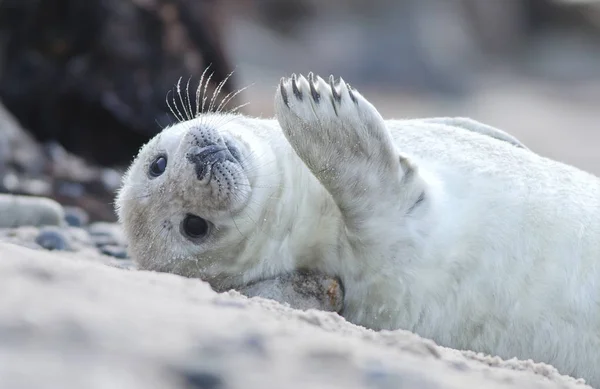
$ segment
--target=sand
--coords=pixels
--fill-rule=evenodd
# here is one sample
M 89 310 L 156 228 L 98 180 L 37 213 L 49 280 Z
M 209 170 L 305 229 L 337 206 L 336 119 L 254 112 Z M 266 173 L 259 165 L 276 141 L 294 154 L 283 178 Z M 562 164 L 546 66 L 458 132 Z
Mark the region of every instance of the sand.
M 582 382 L 560 375 L 550 366 L 529 361 L 502 360 L 473 353 L 446 349 L 406 331 L 376 332 L 352 325 L 335 313 L 312 310 L 295 310 L 274 301 L 256 297 L 248 298 L 234 291 L 218 294 L 202 281 L 168 274 L 124 269 L 107 265 L 98 254 L 79 252 L 48 252 L 0 242 L 0 389 L 38 388 L 112 388 L 162 388 L 442 388 L 588 388 Z

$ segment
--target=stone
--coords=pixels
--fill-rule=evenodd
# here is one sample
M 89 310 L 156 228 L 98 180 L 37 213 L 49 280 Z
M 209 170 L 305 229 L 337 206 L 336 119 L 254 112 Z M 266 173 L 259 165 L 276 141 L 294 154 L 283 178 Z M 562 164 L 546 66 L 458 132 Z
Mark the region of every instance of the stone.
M 64 224 L 64 209 L 59 203 L 51 199 L 42 197 L 5 194 L 0 194 L 0 228 L 6 228 L 24 226 L 33 226 L 60 225 Z

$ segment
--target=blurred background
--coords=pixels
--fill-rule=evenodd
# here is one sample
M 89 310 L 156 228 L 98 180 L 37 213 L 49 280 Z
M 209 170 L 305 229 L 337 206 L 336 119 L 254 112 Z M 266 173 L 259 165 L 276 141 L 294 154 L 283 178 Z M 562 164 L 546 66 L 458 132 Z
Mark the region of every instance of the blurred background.
M 0 191 L 48 196 L 85 210 L 93 220 L 114 220 L 112 201 L 122 173 L 141 145 L 174 120 L 165 101 L 180 77 L 194 89 L 203 70 L 210 64 L 209 94 L 233 71 L 221 95 L 246 87 L 228 106 L 248 103 L 241 112 L 264 117 L 273 115 L 273 94 L 280 78 L 293 72 L 342 76 L 378 107 L 384 117 L 468 116 L 498 127 L 516 136 L 534 151 L 600 175 L 600 129 L 600 2 L 586 0 L 140 0 L 0 0 Z

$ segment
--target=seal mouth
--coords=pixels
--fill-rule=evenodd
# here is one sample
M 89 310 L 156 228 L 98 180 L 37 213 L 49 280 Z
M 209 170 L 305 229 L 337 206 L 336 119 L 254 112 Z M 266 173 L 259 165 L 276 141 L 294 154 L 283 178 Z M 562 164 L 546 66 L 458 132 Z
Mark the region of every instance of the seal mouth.
M 240 149 L 236 146 L 232 140 L 226 139 L 224 140 L 225 146 L 231 155 L 236 161 L 238 163 L 242 166 L 242 161 Z

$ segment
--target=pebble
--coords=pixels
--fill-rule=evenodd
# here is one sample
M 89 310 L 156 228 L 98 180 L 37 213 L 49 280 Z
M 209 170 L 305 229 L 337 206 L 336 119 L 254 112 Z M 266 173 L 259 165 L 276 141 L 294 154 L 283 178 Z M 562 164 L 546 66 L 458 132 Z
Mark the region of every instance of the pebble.
M 128 259 L 128 254 L 126 248 L 116 245 L 104 245 L 99 247 L 100 252 L 103 254 L 119 259 Z
M 51 199 L 43 197 L 5 194 L 0 194 L 0 228 L 13 228 L 23 226 L 31 226 L 62 225 L 64 222 L 64 209 L 59 203 Z
M 189 371 L 184 373 L 184 378 L 187 388 L 194 389 L 219 389 L 225 387 L 223 380 L 219 375 L 213 373 L 198 371 Z
M 41 228 L 36 238 L 35 237 L 35 242 L 42 247 L 48 250 L 69 251 L 71 250 L 71 246 L 68 240 L 67 234 L 62 229 L 54 227 L 45 227 Z
M 121 227 L 117 224 L 113 223 L 101 222 L 96 222 L 89 225 L 87 229 L 93 241 L 98 247 L 106 245 L 113 245 L 126 246 L 126 241 L 122 232 Z
M 3 241 L 35 249 L 43 249 L 55 251 L 66 251 L 88 253 L 91 251 L 102 255 L 105 261 L 119 267 L 130 269 L 136 267 L 128 255 L 126 244 L 120 244 L 117 237 L 99 235 L 111 243 L 103 244 L 99 244 L 85 227 L 77 227 L 71 226 L 64 224 L 59 226 L 45 226 L 41 227 L 29 226 L 22 226 L 14 228 L 0 228 L 0 241 Z M 105 227 L 107 231 L 119 231 L 119 225 L 110 226 L 107 222 Z
M 67 224 L 73 227 L 82 227 L 86 226 L 89 222 L 89 217 L 86 211 L 79 207 L 69 206 L 64 207 L 65 216 L 65 220 Z

